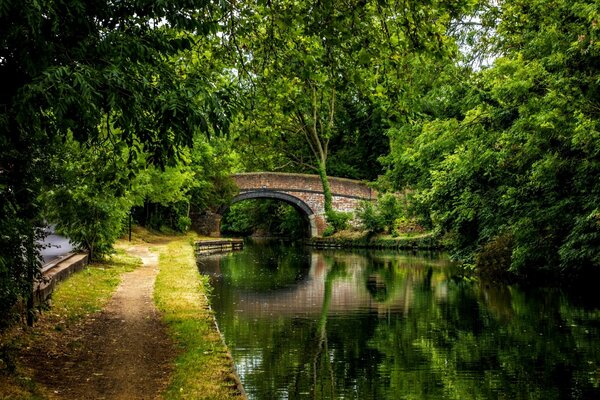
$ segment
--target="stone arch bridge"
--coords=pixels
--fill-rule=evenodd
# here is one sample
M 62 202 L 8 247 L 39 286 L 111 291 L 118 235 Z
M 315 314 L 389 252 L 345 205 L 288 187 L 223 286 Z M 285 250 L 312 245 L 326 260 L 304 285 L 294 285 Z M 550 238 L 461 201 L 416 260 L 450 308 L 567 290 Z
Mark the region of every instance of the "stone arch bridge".
M 220 209 L 217 214 L 209 215 L 206 221 L 201 221 L 197 229 L 202 233 L 217 237 L 220 233 L 220 218 L 230 205 L 243 200 L 264 198 L 277 199 L 292 205 L 306 218 L 310 227 L 310 237 L 321 236 L 326 226 L 324 211 L 324 198 L 321 180 L 318 175 L 266 172 L 236 174 L 231 177 L 239 189 L 239 193 L 233 198 L 230 204 Z M 376 192 L 365 184 L 359 181 L 342 178 L 329 177 L 329 182 L 332 194 L 332 204 L 335 211 L 351 212 L 355 210 L 361 200 L 375 200 Z

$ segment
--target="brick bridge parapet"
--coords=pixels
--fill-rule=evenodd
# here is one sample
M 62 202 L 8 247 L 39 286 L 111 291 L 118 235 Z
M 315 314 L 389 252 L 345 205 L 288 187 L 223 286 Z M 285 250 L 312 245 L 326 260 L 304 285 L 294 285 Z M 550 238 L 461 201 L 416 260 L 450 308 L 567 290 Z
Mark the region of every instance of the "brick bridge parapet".
M 270 198 L 282 200 L 292 205 L 308 219 L 311 237 L 321 236 L 326 228 L 326 222 L 324 214 L 324 200 L 322 184 L 318 175 L 266 172 L 255 172 L 237 174 L 230 176 L 239 188 L 239 193 L 232 199 L 231 204 L 244 200 L 254 198 Z M 361 201 L 366 200 L 373 201 L 378 193 L 362 182 L 344 178 L 328 177 L 332 195 L 332 204 L 334 211 L 353 212 Z M 218 222 L 210 232 L 211 236 L 218 235 Z M 226 207 L 218 212 L 217 216 L 225 211 Z

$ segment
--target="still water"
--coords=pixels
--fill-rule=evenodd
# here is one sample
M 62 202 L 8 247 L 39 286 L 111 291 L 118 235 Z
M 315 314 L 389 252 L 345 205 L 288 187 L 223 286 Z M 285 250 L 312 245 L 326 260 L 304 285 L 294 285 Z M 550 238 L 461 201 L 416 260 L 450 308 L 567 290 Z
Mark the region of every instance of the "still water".
M 218 323 L 235 360 L 236 368 L 250 399 L 590 399 L 600 399 L 600 303 L 597 296 L 572 296 L 557 290 L 494 285 L 458 278 L 444 256 L 428 254 L 416 255 L 377 251 L 320 251 L 277 243 L 265 245 L 249 244 L 243 252 L 199 259 L 201 271 L 212 276 L 214 291 L 212 300 Z

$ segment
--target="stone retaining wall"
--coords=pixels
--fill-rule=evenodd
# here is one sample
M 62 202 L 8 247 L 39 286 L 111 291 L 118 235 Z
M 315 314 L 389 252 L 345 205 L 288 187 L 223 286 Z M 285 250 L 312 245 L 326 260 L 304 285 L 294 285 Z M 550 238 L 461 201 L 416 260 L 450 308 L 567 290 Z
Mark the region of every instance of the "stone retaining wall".
M 42 279 L 35 287 L 34 299 L 36 304 L 41 304 L 45 302 L 51 294 L 58 283 L 68 278 L 71 274 L 84 268 L 88 263 L 88 253 L 78 253 L 70 255 L 55 263 L 44 267 L 42 271 Z

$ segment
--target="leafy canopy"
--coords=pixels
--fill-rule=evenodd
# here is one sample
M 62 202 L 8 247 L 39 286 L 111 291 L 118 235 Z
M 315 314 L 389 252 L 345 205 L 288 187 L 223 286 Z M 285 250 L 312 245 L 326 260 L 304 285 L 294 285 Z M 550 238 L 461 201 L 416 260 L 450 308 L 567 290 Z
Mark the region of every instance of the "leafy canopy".
M 412 125 L 398 127 L 391 132 L 393 169 L 390 178 L 399 186 L 408 185 L 418 189 L 421 207 L 433 226 L 446 235 L 457 256 L 490 272 L 503 274 L 508 270 L 525 278 L 541 272 L 569 272 L 600 268 L 600 180 L 600 137 L 598 126 L 599 73 L 598 8 L 586 2 L 506 0 L 490 12 L 497 16 L 499 21 L 492 39 L 499 57 L 491 67 L 453 84 L 448 75 L 439 78 L 440 87 L 432 89 L 429 94 L 439 96 L 441 109 Z M 450 107 L 445 104 L 453 99 L 457 105 Z

